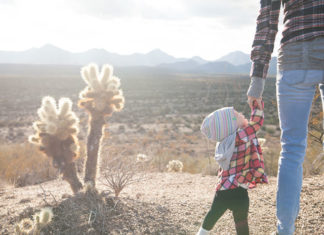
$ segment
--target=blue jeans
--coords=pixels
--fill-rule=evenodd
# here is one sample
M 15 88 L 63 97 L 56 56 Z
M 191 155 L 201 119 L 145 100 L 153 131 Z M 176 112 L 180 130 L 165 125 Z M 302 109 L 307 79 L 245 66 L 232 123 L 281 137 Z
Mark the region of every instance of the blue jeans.
M 303 163 L 307 145 L 308 121 L 313 98 L 315 93 L 316 85 L 320 84 L 321 97 L 323 105 L 324 87 L 324 70 L 286 70 L 282 71 L 278 71 L 276 86 L 278 110 L 281 133 L 281 151 L 279 160 L 277 194 L 277 208 L 278 230 L 279 234 L 289 235 L 294 233 L 295 228 L 294 224 L 299 211 L 300 195 L 302 185 L 303 171 Z

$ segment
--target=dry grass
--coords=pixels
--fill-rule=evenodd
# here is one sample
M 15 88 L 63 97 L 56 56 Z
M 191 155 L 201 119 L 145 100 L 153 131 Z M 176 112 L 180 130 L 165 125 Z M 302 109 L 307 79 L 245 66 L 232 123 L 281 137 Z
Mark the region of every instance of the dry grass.
M 39 152 L 38 148 L 30 144 L 12 144 L 8 145 L 0 145 L 0 178 L 5 181 L 16 186 L 22 186 L 34 184 L 44 182 L 44 181 L 53 179 L 57 177 L 57 171 L 52 167 L 49 159 L 45 156 Z
M 31 185 L 55 179 L 59 176 L 59 171 L 52 166 L 51 159 L 47 157 L 38 150 L 38 147 L 28 143 L 24 143 L 20 144 L 16 144 L 0 145 L 0 181 L 2 181 L 2 184 L 10 184 L 16 187 L 22 187 L 27 185 Z M 80 157 L 76 163 L 78 172 L 81 172 L 83 168 L 83 163 L 85 152 L 85 148 L 84 143 L 81 143 L 80 152 Z
M 118 139 L 114 136 L 110 136 L 110 142 L 105 142 L 100 165 L 107 165 L 108 158 L 113 158 L 123 153 L 126 158 L 135 163 L 137 154 L 144 153 L 149 157 L 149 161 L 144 163 L 142 168 L 137 168 L 136 171 L 149 171 L 166 172 L 168 162 L 172 160 L 180 160 L 183 164 L 183 172 L 195 174 L 200 173 L 207 175 L 217 175 L 218 166 L 213 157 L 215 147 L 211 144 L 208 145 L 205 140 L 198 138 L 196 134 L 189 134 L 185 137 L 175 137 L 175 144 L 169 138 L 168 134 L 162 134 L 160 133 L 152 139 L 143 137 L 136 145 L 130 137 L 130 143 L 126 145 L 122 142 L 118 145 Z M 24 186 L 42 182 L 56 178 L 58 175 L 58 171 L 52 167 L 50 160 L 38 151 L 38 149 L 30 144 L 10 144 L 0 146 L 0 180 L 16 186 Z M 266 173 L 270 176 L 276 176 L 280 151 L 280 143 L 278 137 L 273 137 L 266 133 L 265 137 L 267 140 L 265 146 L 269 149 L 263 152 L 265 163 Z M 322 173 L 324 169 L 312 164 L 322 150 L 321 145 L 312 141 L 309 137 L 307 153 L 304 164 L 304 175 L 310 175 Z M 83 171 L 83 167 L 85 152 L 85 144 L 81 141 L 80 153 L 80 157 L 77 161 L 77 167 L 79 174 Z M 190 151 L 195 149 L 198 145 L 202 149 L 200 152 L 192 154 Z M 145 143 L 145 148 L 142 147 L 143 143 Z

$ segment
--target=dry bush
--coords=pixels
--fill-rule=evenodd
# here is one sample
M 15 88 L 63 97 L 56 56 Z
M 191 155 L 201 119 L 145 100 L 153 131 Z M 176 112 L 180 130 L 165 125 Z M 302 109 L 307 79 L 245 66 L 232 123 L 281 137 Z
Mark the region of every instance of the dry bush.
M 116 197 L 118 197 L 121 191 L 127 186 L 135 182 L 138 182 L 145 179 L 145 174 L 142 167 L 144 162 L 139 162 L 133 157 L 128 157 L 120 155 L 106 161 L 101 167 L 101 182 L 106 186 L 113 191 Z M 141 174 L 136 174 L 140 172 L 141 170 Z
M 312 138 L 308 138 L 308 146 L 304 162 L 304 175 L 309 175 L 320 174 L 324 173 L 324 157 L 323 153 L 322 144 L 314 141 Z
M 150 159 L 147 155 L 143 154 L 137 154 L 136 159 L 137 162 L 140 163 L 144 163 L 150 160 Z
M 20 187 L 33 184 L 39 183 L 56 178 L 58 174 L 57 170 L 53 168 L 48 158 L 39 152 L 37 147 L 33 145 L 29 144 L 13 144 L 9 145 L 0 145 L 0 177 L 5 181 L 16 186 Z
M 182 172 L 183 168 L 183 163 L 181 161 L 177 160 L 172 160 L 170 161 L 169 161 L 166 167 L 169 172 Z
M 277 175 L 278 167 L 278 161 L 280 153 L 280 146 L 279 148 L 275 148 L 271 147 L 269 150 L 265 151 L 263 151 L 264 162 L 265 166 L 265 171 L 268 176 L 275 176 Z
M 193 157 L 187 154 L 183 153 L 176 155 L 167 151 L 164 152 L 156 153 L 153 157 L 152 161 L 151 162 L 153 168 L 161 172 L 167 170 L 167 166 L 170 161 L 176 158 L 177 159 L 183 163 L 183 167 L 182 172 L 185 172 L 195 174 L 199 173 L 210 174 L 208 173 L 209 165 L 209 159 L 203 156 L 199 156 Z
M 308 145 L 305 156 L 304 160 L 303 169 L 304 169 L 303 173 L 306 177 L 306 175 L 322 174 L 324 171 L 324 157 L 322 153 L 322 144 L 315 142 L 312 138 L 308 138 Z M 266 142 L 262 147 L 266 173 L 270 176 L 277 176 L 278 166 L 278 162 L 280 155 L 281 147 L 280 142 L 273 143 L 272 141 L 270 142 Z M 266 139 L 270 138 L 269 134 L 266 134 Z M 275 137 L 271 137 L 273 139 Z

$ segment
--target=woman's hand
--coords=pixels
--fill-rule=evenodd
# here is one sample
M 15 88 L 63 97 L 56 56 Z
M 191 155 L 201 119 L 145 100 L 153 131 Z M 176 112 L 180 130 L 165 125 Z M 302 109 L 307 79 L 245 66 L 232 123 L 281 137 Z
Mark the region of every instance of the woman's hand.
M 263 97 L 259 98 L 248 96 L 248 101 L 247 101 L 252 111 L 253 103 L 254 99 L 257 103 L 258 107 L 258 109 L 263 110 L 261 102 L 262 98 Z

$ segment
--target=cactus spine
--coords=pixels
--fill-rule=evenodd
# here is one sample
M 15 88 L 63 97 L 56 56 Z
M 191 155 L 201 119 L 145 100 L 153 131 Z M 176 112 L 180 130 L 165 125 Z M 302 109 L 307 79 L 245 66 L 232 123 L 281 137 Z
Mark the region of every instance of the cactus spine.
M 87 159 L 85 169 L 85 175 L 84 182 L 95 187 L 97 172 L 97 170 L 99 147 L 102 140 L 103 128 L 105 124 L 105 116 L 111 116 L 116 111 L 121 111 L 124 105 L 124 98 L 121 89 L 119 89 L 120 85 L 120 81 L 118 77 L 113 76 L 113 67 L 109 65 L 103 65 L 100 75 L 97 64 L 90 64 L 82 68 L 81 75 L 87 86 L 80 94 L 79 106 L 85 109 L 89 114 L 89 130 L 87 142 Z

